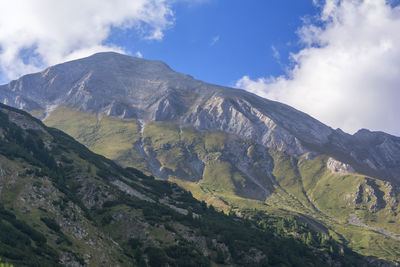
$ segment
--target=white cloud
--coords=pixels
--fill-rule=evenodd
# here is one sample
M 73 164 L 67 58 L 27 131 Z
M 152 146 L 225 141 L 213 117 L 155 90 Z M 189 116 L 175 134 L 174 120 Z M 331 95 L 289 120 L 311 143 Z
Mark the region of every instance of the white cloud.
M 135 56 L 139 58 L 143 58 L 143 54 L 139 51 L 138 50 L 135 54 Z
M 34 1 L 28 0 L 5 0 L 0 2 L 0 72 L 4 75 L 3 79 L 12 79 L 29 72 L 35 71 L 46 66 L 67 60 L 89 55 L 101 51 L 123 51 L 123 48 L 110 44 L 104 44 L 112 28 L 135 29 L 140 36 L 147 39 L 162 39 L 164 30 L 172 24 L 174 19 L 168 0 L 84 0 L 38 0 Z
M 220 36 L 218 35 L 216 36 L 214 36 L 211 41 L 210 44 L 210 46 L 214 46 L 220 39 Z
M 322 5 L 318 23 L 304 25 L 299 31 L 300 40 L 305 44 L 305 48 L 296 54 L 291 55 L 293 66 L 286 76 L 263 78 L 252 80 L 246 75 L 238 81 L 236 86 L 268 98 L 289 104 L 311 115 L 333 127 L 339 127 L 352 133 L 360 128 L 368 128 L 374 130 L 382 130 L 400 136 L 400 8 L 389 4 L 384 0 L 327 0 L 323 2 L 314 0 L 315 3 Z

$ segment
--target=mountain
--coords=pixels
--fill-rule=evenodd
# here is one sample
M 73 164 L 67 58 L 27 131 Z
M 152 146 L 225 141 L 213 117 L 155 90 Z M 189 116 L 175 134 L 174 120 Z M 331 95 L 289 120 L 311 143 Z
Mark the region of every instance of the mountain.
M 355 254 L 344 245 L 337 242 L 330 237 L 328 232 L 317 232 L 307 226 L 301 216 L 281 218 L 254 212 L 248 213 L 240 218 L 232 214 L 228 216 L 196 200 L 186 191 L 171 183 L 156 180 L 132 168 L 124 169 L 112 161 L 91 152 L 72 138 L 60 131 L 46 126 L 26 113 L 16 109 L 0 104 L 0 263 L 3 267 L 5 262 L 19 266 L 207 266 L 218 264 L 234 266 L 313 266 L 330 265 L 334 266 L 357 265 L 391 266 L 390 263 Z
M 400 138 L 381 132 L 372 132 L 364 129 L 352 135 L 331 128 L 305 114 L 286 105 L 259 97 L 246 91 L 209 84 L 196 80 L 190 76 L 175 72 L 162 62 L 146 60 L 113 53 L 100 53 L 89 57 L 53 66 L 39 73 L 27 75 L 0 87 L 0 102 L 26 110 L 49 126 L 58 128 L 71 135 L 92 150 L 116 161 L 125 167 L 136 167 L 148 174 L 174 182 L 188 190 L 197 198 L 226 211 L 241 213 L 251 208 L 275 215 L 280 209 L 290 212 L 300 213 L 310 220 L 316 220 L 329 229 L 338 240 L 344 240 L 350 247 L 363 254 L 393 260 L 400 258 L 399 194 L 400 190 Z
M 1 102 L 30 111 L 41 111 L 43 116 L 48 116 L 55 107 L 62 106 L 72 107 L 79 111 L 91 112 L 120 117 L 126 119 L 133 118 L 148 121 L 173 121 L 183 125 L 190 125 L 199 130 L 218 130 L 252 140 L 267 147 L 298 156 L 310 151 L 321 150 L 335 150 L 331 153 L 350 155 L 349 159 L 359 171 L 372 173 L 400 181 L 400 139 L 383 133 L 362 130 L 353 136 L 346 134 L 339 130 L 335 131 L 307 115 L 281 103 L 270 101 L 241 90 L 212 85 L 196 80 L 189 76 L 175 72 L 162 62 L 146 60 L 113 53 L 99 53 L 87 58 L 66 63 L 51 67 L 40 73 L 27 75 L 0 88 Z

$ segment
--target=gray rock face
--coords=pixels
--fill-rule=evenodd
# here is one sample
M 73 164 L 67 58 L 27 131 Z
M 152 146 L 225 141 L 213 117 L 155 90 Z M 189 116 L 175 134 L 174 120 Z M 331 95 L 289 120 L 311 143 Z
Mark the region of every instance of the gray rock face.
M 333 173 L 342 174 L 354 173 L 354 169 L 349 165 L 336 160 L 332 158 L 329 158 L 327 162 L 327 166 Z
M 25 115 L 18 112 L 8 110 L 0 107 L 0 112 L 2 112 L 8 115 L 9 120 L 17 125 L 21 128 L 25 130 L 31 129 L 32 130 L 37 130 L 46 133 L 46 132 L 42 126 L 37 122 L 31 119 L 32 118 L 27 118 Z
M 145 60 L 114 53 L 100 53 L 89 57 L 53 66 L 39 73 L 27 75 L 0 87 L 0 102 L 29 111 L 40 110 L 45 111 L 43 118 L 56 106 L 67 106 L 81 111 L 98 113 L 125 118 L 136 118 L 146 121 L 173 121 L 183 125 L 191 125 L 200 130 L 219 130 L 246 139 L 250 139 L 265 147 L 282 151 L 292 155 L 299 156 L 309 153 L 325 153 L 338 160 L 353 167 L 356 171 L 395 180 L 400 181 L 400 138 L 383 133 L 362 130 L 352 136 L 339 130 L 334 130 L 309 116 L 284 104 L 268 100 L 242 90 L 213 85 L 196 80 L 190 76 L 175 72 L 162 62 Z
M 335 157 L 340 157 L 340 160 L 351 165 L 356 171 L 380 178 L 386 180 L 392 180 L 400 182 L 400 138 L 395 136 L 390 135 L 383 132 L 372 132 L 366 129 L 362 129 L 353 135 L 350 135 L 338 130 L 331 136 L 331 141 L 324 147 L 328 147 Z

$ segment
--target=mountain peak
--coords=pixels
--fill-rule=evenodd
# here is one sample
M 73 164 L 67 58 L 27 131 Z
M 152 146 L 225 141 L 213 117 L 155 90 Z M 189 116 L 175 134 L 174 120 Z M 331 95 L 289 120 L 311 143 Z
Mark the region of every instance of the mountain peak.
M 372 169 L 381 170 L 388 165 L 396 165 L 397 159 L 389 155 L 398 155 L 398 146 L 377 146 L 380 142 L 375 142 L 372 146 L 364 142 L 367 130 L 362 130 L 353 136 L 334 130 L 306 114 L 284 104 L 262 98 L 246 91 L 209 84 L 195 79 L 190 76 L 173 71 L 169 66 L 162 62 L 133 57 L 113 52 L 101 52 L 88 57 L 53 66 L 39 73 L 27 75 L 6 85 L 0 86 L 0 102 L 40 114 L 38 117 L 45 118 L 57 107 L 67 107 L 79 111 L 128 119 L 138 119 L 144 121 L 169 121 L 184 126 L 190 125 L 201 131 L 221 131 L 247 140 L 251 140 L 268 148 L 275 149 L 297 156 L 313 151 L 324 152 L 341 150 L 340 154 L 348 154 L 357 149 L 348 145 L 369 146 L 371 154 L 368 164 L 362 159 L 361 165 L 367 164 Z M 384 164 L 375 156 L 376 149 L 380 149 L 387 157 Z M 391 169 L 388 175 L 400 179 L 397 167 Z M 359 159 L 364 157 L 361 149 L 359 155 Z M 376 139 L 377 133 L 369 133 Z
M 162 65 L 170 69 L 170 68 L 167 64 L 162 61 L 158 60 L 151 60 L 137 57 L 112 51 L 104 51 L 106 52 L 101 52 L 95 53 L 89 56 L 82 58 L 65 62 L 65 63 L 58 64 L 55 66 L 60 65 L 62 65 L 68 63 L 72 63 L 81 62 L 86 63 L 93 62 L 97 62 L 103 64 L 108 63 L 106 62 L 114 61 L 119 63 L 128 62 L 139 64 L 151 63 L 155 64 Z
M 78 70 L 89 70 L 93 72 L 96 71 L 104 72 L 105 71 L 109 73 L 109 75 L 116 75 L 123 76 L 124 74 L 139 75 L 147 75 L 155 73 L 175 73 L 168 65 L 161 61 L 155 60 L 149 60 L 118 53 L 114 52 L 100 52 L 84 58 L 71 61 L 56 65 L 45 70 L 44 73 L 49 69 L 66 70 L 70 71 L 70 68 L 78 68 Z

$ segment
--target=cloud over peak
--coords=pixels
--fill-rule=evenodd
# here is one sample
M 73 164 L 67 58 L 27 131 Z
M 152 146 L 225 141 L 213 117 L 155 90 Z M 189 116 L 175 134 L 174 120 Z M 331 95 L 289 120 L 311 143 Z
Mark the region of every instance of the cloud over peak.
M 316 20 L 301 27 L 298 32 L 300 40 L 306 47 L 292 56 L 293 66 L 285 76 L 253 79 L 247 76 L 243 77 L 237 82 L 236 86 L 268 98 L 289 104 L 311 115 L 333 127 L 339 127 L 347 131 L 354 132 L 361 128 L 368 128 L 374 130 L 382 130 L 400 136 L 400 30 L 400 7 L 390 4 L 384 0 L 333 0 L 319 1 L 313 1 L 322 8 Z
M 85 1 L 73 0 L 39 0 L 35 1 L 27 0 L 0 1 L 0 72 L 4 75 L 3 79 L 12 79 L 29 72 L 35 71 L 46 66 L 68 60 L 90 55 L 97 52 L 110 50 L 122 52 L 123 48 L 104 43 L 113 28 L 130 29 L 136 29 L 138 34 L 147 39 L 162 39 L 164 30 L 173 23 L 173 14 L 166 0 L 115 0 L 111 1 L 105 0 L 89 0 Z

